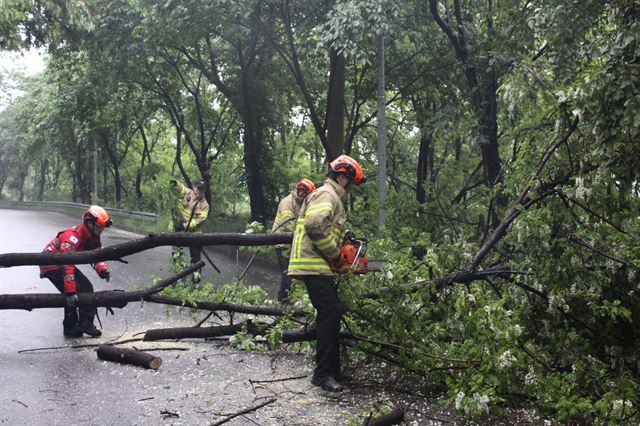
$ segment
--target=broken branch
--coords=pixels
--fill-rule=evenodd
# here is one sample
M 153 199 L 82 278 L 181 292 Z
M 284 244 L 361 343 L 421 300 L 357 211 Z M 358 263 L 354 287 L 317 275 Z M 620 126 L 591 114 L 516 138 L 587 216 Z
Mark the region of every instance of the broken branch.
M 200 261 L 177 273 L 164 279 L 148 289 L 136 291 L 128 292 L 114 290 L 89 293 L 78 293 L 78 307 L 90 306 L 99 307 L 123 308 L 129 302 L 142 300 L 151 295 L 160 291 L 171 284 L 201 268 L 204 266 L 204 262 Z M 66 307 L 65 296 L 61 294 L 39 293 L 37 294 L 10 294 L 0 295 L 0 309 L 21 309 L 30 310 L 38 308 L 45 308 Z
M 0 254 L 0 267 L 6 267 L 26 265 L 54 265 L 95 263 L 100 261 L 117 260 L 129 255 L 159 246 L 180 246 L 184 247 L 192 246 L 227 245 L 254 246 L 284 244 L 291 243 L 293 234 L 289 233 L 263 234 L 213 233 L 204 234 L 190 233 L 151 233 L 146 237 L 111 246 L 89 251 L 64 253 L 10 253 Z

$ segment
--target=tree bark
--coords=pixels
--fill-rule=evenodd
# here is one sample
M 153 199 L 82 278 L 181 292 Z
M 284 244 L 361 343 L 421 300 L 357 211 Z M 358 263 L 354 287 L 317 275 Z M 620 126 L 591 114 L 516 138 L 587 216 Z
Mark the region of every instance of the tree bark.
M 142 300 L 146 297 L 160 291 L 169 285 L 190 274 L 204 266 L 204 261 L 200 261 L 183 270 L 178 273 L 166 278 L 155 285 L 145 290 L 131 292 L 115 291 L 106 291 L 90 293 L 78 293 L 78 306 L 108 307 L 123 308 L 129 302 Z M 0 296 L 0 309 L 21 309 L 30 310 L 38 308 L 45 308 L 66 307 L 66 302 L 64 294 L 6 294 Z
M 106 344 L 100 346 L 97 350 L 97 356 L 99 359 L 126 364 L 135 365 L 150 369 L 157 370 L 160 366 L 162 362 L 162 359 L 151 354 L 142 351 L 123 348 L 119 348 Z
M 261 234 L 214 233 L 205 234 L 185 233 L 151 233 L 146 237 L 128 242 L 91 251 L 67 253 L 10 253 L 0 254 L 0 267 L 5 267 L 25 265 L 46 265 L 85 264 L 111 260 L 118 260 L 125 256 L 156 247 L 169 245 L 186 247 L 191 246 L 226 245 L 257 246 L 264 245 L 287 244 L 292 242 L 293 233 Z
M 372 418 L 369 418 L 364 421 L 363 426 L 389 426 L 398 424 L 404 421 L 405 417 L 405 406 L 397 405 L 387 414 Z
M 223 311 L 257 315 L 278 316 L 282 316 L 288 313 L 286 309 L 272 307 L 250 306 L 233 304 L 225 302 L 210 302 L 206 301 L 200 302 L 190 302 L 174 297 L 153 294 L 145 298 L 145 301 L 156 303 L 178 306 L 182 306 L 195 309 L 214 311 Z M 294 311 L 292 314 L 297 317 L 306 315 L 304 311 Z
M 250 332 L 254 334 L 259 334 L 260 330 L 250 320 L 245 322 L 236 324 L 222 326 L 200 327 L 185 327 L 158 329 L 147 330 L 143 338 L 144 341 L 151 341 L 167 339 L 202 338 L 216 337 L 233 335 L 242 330 L 245 326 L 249 328 Z

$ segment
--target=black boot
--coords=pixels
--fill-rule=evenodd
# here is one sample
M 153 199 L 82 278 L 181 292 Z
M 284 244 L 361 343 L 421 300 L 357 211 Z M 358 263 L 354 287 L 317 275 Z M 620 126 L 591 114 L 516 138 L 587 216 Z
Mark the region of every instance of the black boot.
M 313 376 L 311 382 L 314 386 L 320 386 L 323 390 L 331 392 L 339 392 L 343 390 L 344 386 L 338 382 L 335 378 L 331 376 L 327 376 L 322 378 Z
M 92 337 L 99 337 L 103 334 L 102 333 L 99 329 L 97 329 L 93 323 L 78 323 L 75 327 L 74 329 L 82 335 L 83 333 L 87 334 Z
M 82 337 L 83 335 L 82 331 L 77 330 L 77 324 L 70 327 L 63 327 L 63 333 L 65 337 L 75 338 Z

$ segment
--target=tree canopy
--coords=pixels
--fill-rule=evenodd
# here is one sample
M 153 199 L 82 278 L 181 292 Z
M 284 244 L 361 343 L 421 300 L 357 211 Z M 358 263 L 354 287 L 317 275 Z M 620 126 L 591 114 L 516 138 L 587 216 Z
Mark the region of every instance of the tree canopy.
M 0 47 L 47 46 L 50 55 L 44 72 L 21 82 L 23 94 L 0 113 L 0 198 L 97 202 L 110 206 L 168 212 L 166 195 L 170 176 L 189 182 L 201 177 L 210 183 L 211 223 L 224 216 L 265 223 L 273 218 L 278 202 L 302 176 L 322 183 L 326 162 L 345 152 L 359 160 L 370 177 L 377 175 L 376 111 L 377 105 L 376 40 L 385 38 L 388 199 L 381 207 L 375 185 L 364 185 L 352 195 L 347 207 L 351 229 L 371 237 L 370 255 L 388 261 L 383 273 L 345 279 L 340 291 L 352 310 L 346 321 L 352 332 L 372 338 L 357 347 L 378 354 L 416 380 L 444 384 L 450 405 L 471 416 L 523 405 L 561 421 L 637 422 L 640 418 L 640 251 L 636 236 L 639 230 L 640 96 L 640 7 L 635 1 L 489 1 L 235 0 L 198 1 L 112 0 L 10 1 L 1 4 Z M 377 239 L 377 210 L 388 210 L 387 226 Z

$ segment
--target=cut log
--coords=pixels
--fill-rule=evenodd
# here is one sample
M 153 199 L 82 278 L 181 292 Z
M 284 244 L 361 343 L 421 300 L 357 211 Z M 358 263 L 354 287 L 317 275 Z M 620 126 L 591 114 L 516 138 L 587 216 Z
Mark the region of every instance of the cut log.
M 400 405 L 395 407 L 387 414 L 365 420 L 362 426 L 389 426 L 398 424 L 404 421 L 405 415 L 405 408 Z
M 278 316 L 286 315 L 287 311 L 284 308 L 252 306 L 233 304 L 225 302 L 213 302 L 209 301 L 197 302 L 186 301 L 182 299 L 168 296 L 154 294 L 146 297 L 145 300 L 151 302 L 179 306 L 183 306 L 196 309 L 214 311 L 223 311 L 257 315 Z M 294 311 L 293 315 L 297 317 L 306 315 L 305 311 Z
M 305 341 L 312 341 L 316 339 L 316 328 L 298 328 L 300 329 L 289 330 L 283 331 L 281 338 L 283 343 L 293 343 Z
M 162 359 L 151 354 L 142 351 L 130 349 L 114 347 L 113 345 L 100 345 L 97 351 L 97 357 L 103 360 L 140 366 L 145 368 L 157 370 L 160 366 L 162 362 Z
M 154 329 L 146 331 L 143 340 L 150 341 L 168 339 L 201 338 L 207 338 L 233 335 L 243 329 L 246 325 L 251 333 L 256 334 L 260 333 L 260 328 L 250 321 L 245 322 L 231 325 L 207 327 L 182 327 L 176 328 Z
M 105 291 L 90 293 L 78 293 L 78 306 L 82 307 L 86 306 L 120 308 L 126 306 L 128 302 L 144 300 L 148 296 L 160 291 L 169 285 L 174 283 L 180 279 L 185 277 L 204 266 L 204 261 L 199 261 L 178 273 L 166 278 L 155 285 L 147 289 L 131 292 L 117 291 Z M 63 294 L 43 293 L 34 293 L 32 294 L 8 294 L 0 295 L 0 309 L 21 309 L 30 310 L 38 308 L 48 308 L 63 307 L 67 305 Z
M 284 244 L 292 242 L 293 233 L 255 234 L 223 233 L 210 233 L 206 234 L 192 233 L 151 233 L 146 237 L 111 246 L 89 251 L 64 253 L 10 253 L 0 254 L 0 267 L 7 267 L 25 265 L 52 265 L 75 264 L 86 264 L 109 260 L 118 260 L 125 256 L 160 246 L 199 246 L 222 245 L 254 246 Z

